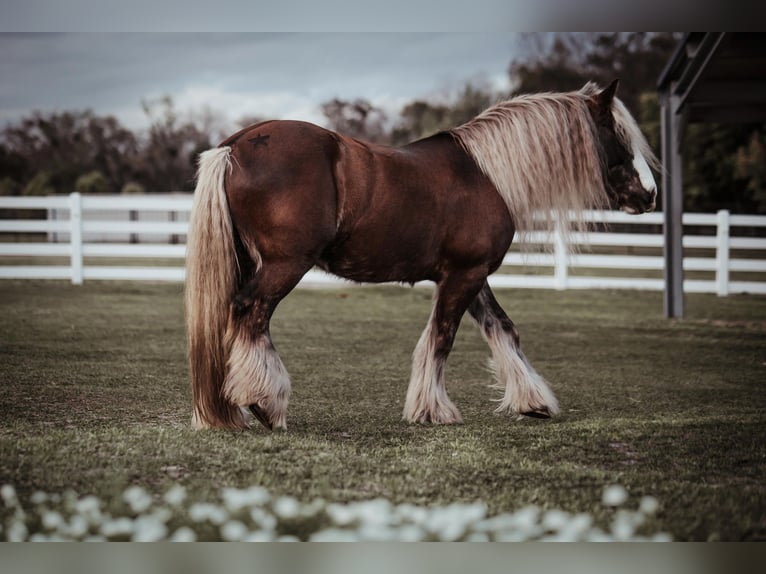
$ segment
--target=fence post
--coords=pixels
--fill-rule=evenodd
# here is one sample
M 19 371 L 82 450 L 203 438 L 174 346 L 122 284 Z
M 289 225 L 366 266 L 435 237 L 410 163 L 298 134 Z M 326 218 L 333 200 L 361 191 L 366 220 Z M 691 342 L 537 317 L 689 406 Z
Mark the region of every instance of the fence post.
M 70 193 L 70 238 L 71 260 L 71 282 L 75 285 L 81 285 L 83 282 L 83 248 L 82 225 L 82 203 L 81 194 L 77 192 Z
M 729 292 L 729 262 L 730 230 L 729 210 L 718 210 L 717 215 L 716 252 L 716 288 L 718 296 L 726 296 Z
M 554 234 L 554 285 L 557 290 L 565 290 L 567 287 L 568 261 L 567 245 L 564 240 L 564 235 L 561 226 L 567 224 L 557 219 Z

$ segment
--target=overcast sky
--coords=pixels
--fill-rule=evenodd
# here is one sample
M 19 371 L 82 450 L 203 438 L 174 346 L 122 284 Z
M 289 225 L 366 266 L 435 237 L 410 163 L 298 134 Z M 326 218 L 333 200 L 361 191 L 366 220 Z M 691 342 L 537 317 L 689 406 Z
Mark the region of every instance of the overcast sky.
M 0 127 L 14 122 L 34 110 L 50 111 L 91 109 L 98 114 L 113 114 L 132 129 L 147 125 L 140 102 L 170 95 L 179 110 L 199 110 L 206 106 L 222 113 L 232 123 L 244 116 L 288 118 L 322 122 L 320 103 L 336 97 L 347 99 L 363 97 L 393 114 L 414 98 L 441 98 L 470 81 L 487 82 L 499 89 L 508 89 L 507 68 L 518 47 L 514 33 L 241 33 L 170 33 L 0 34 Z

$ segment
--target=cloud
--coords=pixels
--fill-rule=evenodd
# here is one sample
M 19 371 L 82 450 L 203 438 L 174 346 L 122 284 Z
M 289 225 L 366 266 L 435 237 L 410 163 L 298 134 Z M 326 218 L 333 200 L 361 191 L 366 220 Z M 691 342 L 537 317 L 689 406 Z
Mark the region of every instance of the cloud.
M 392 117 L 409 100 L 442 94 L 472 78 L 484 76 L 491 85 L 501 84 L 514 48 L 514 37 L 507 34 L 435 34 L 431 33 L 337 34 L 242 33 L 238 34 L 147 33 L 105 34 L 0 34 L 0 77 L 13 79 L 0 83 L 0 118 L 11 122 L 34 110 L 92 109 L 98 114 L 112 114 L 132 128 L 147 124 L 140 104 L 144 100 L 170 95 L 180 109 L 209 108 L 222 111 L 233 122 L 243 116 L 293 117 L 317 122 L 322 120 L 320 104 L 333 98 L 351 99 L 364 98 L 381 107 Z
M 197 84 L 184 89 L 173 98 L 179 111 L 194 111 L 207 108 L 224 114 L 227 120 L 234 122 L 244 117 L 260 117 L 266 119 L 294 119 L 321 123 L 323 117 L 318 104 L 308 96 L 289 91 L 264 91 L 246 92 L 225 90 L 220 87 Z

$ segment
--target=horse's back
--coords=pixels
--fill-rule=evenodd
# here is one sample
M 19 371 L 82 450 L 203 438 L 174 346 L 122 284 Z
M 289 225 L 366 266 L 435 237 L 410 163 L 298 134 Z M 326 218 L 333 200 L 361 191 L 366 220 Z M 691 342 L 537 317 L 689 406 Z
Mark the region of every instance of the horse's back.
M 226 185 L 232 217 L 238 230 L 265 251 L 264 257 L 302 258 L 345 278 L 365 282 L 437 280 L 445 268 L 485 263 L 490 268 L 498 265 L 514 233 L 508 210 L 486 177 L 449 134 L 440 134 L 400 148 L 373 144 L 344 136 L 306 122 L 279 120 L 257 124 L 236 133 L 221 144 L 232 147 L 233 168 Z
M 324 264 L 328 270 L 351 279 L 368 282 L 437 280 L 449 266 L 467 266 L 489 259 L 488 268 L 500 260 L 512 238 L 513 228 L 507 209 L 489 181 L 449 134 L 442 133 L 399 148 L 377 145 L 341 137 L 335 179 L 338 187 L 339 236 L 326 254 Z

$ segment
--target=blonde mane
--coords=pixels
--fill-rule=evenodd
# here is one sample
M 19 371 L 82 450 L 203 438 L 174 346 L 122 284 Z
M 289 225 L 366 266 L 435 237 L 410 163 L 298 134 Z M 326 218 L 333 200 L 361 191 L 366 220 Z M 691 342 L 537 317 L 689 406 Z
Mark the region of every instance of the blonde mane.
M 475 118 L 451 131 L 495 186 L 508 207 L 518 232 L 522 234 L 538 227 L 533 223 L 541 218 L 545 229 L 552 232 L 557 221 L 570 221 L 571 225 L 561 225 L 565 237 L 571 230 L 580 231 L 587 227 L 581 216 L 584 209 L 608 209 L 608 199 L 604 189 L 602 162 L 596 127 L 588 108 L 588 98 L 599 90 L 595 84 L 589 83 L 577 92 L 522 95 L 489 108 Z M 629 148 L 640 151 L 651 164 L 657 162 L 635 121 L 621 102 L 615 98 L 612 106 L 617 134 Z

